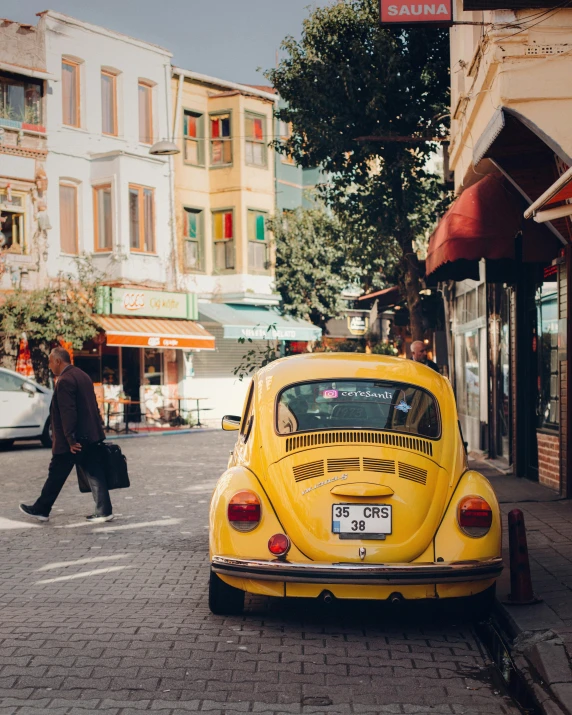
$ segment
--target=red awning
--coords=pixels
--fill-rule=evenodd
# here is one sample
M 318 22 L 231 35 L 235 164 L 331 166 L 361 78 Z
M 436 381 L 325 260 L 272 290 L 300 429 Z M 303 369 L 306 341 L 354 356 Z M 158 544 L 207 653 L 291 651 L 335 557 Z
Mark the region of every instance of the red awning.
M 106 334 L 106 341 L 108 346 L 181 348 L 189 348 L 205 350 L 215 350 L 215 338 L 198 323 L 188 320 L 123 317 L 98 315 L 94 317 Z
M 358 298 L 358 302 L 363 302 L 375 299 L 377 299 L 378 308 L 381 307 L 385 307 L 394 305 L 402 301 L 402 297 L 398 286 L 392 286 L 382 290 L 364 295 Z
M 558 244 L 555 238 L 548 230 L 529 221 L 524 221 L 522 215 L 522 200 L 506 179 L 496 174 L 489 174 L 479 182 L 468 188 L 459 196 L 443 217 L 430 238 L 426 264 L 426 275 L 434 274 L 438 280 L 449 279 L 459 280 L 469 277 L 475 277 L 474 270 L 481 259 L 495 260 L 515 259 L 515 238 L 521 230 L 523 235 L 523 260 L 529 262 L 550 261 L 557 254 Z

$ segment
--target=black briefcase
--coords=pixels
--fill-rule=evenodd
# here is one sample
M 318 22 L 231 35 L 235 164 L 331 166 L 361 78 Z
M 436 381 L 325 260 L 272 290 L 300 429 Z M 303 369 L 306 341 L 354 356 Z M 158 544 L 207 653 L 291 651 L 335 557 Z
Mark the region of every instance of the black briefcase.
M 97 451 L 91 458 L 97 459 L 102 461 L 108 489 L 128 488 L 130 485 L 126 458 L 118 445 L 108 442 L 104 442 L 98 445 Z M 78 481 L 80 492 L 86 493 L 91 491 L 88 480 L 81 465 L 77 463 L 77 469 Z

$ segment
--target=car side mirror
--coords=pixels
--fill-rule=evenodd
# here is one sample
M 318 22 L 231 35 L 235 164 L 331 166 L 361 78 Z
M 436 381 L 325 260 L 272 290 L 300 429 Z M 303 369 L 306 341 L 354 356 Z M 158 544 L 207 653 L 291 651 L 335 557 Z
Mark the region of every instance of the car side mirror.
M 28 393 L 30 397 L 31 396 L 36 394 L 36 388 L 32 385 L 30 383 L 24 382 L 21 387 L 22 391 Z
M 230 415 L 225 415 L 222 419 L 222 429 L 225 431 L 238 431 L 240 427 L 240 423 L 241 419 L 240 416 Z

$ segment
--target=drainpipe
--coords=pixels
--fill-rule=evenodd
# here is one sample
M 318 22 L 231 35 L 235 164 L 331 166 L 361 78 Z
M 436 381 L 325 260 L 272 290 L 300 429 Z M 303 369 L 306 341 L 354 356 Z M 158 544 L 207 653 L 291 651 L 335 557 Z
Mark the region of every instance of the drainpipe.
M 176 232 L 176 219 L 175 200 L 174 195 L 175 191 L 174 182 L 174 169 L 173 156 L 168 156 L 169 180 L 169 220 L 171 239 L 171 254 L 170 259 L 175 290 L 179 290 L 180 286 L 179 259 Z M 167 132 L 171 124 L 171 64 L 165 64 L 166 109 L 167 121 Z M 176 141 L 173 131 L 172 141 Z

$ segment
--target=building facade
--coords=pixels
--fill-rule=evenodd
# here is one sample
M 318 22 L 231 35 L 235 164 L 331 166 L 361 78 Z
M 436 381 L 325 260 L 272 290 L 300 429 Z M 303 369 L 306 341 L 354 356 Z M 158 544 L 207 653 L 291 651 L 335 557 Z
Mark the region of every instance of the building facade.
M 569 378 L 568 280 L 572 234 L 569 171 L 572 161 L 572 96 L 564 79 L 571 71 L 572 11 L 557 5 L 536 10 L 494 0 L 457 0 L 456 19 L 464 23 L 451 28 L 451 123 L 450 166 L 454 173 L 457 198 L 431 238 L 427 266 L 429 275 L 440 280 L 446 294 L 451 332 L 450 353 L 461 422 L 470 448 L 500 458 L 520 476 L 536 479 L 566 496 L 572 494 L 570 473 L 567 386 Z
M 0 19 L 0 292 L 39 287 L 46 279 L 48 253 L 47 248 L 49 224 L 49 197 L 46 164 L 48 148 L 47 143 L 46 121 L 48 89 L 54 86 L 56 77 L 46 70 L 46 44 L 45 19 L 41 18 L 36 27 Z

